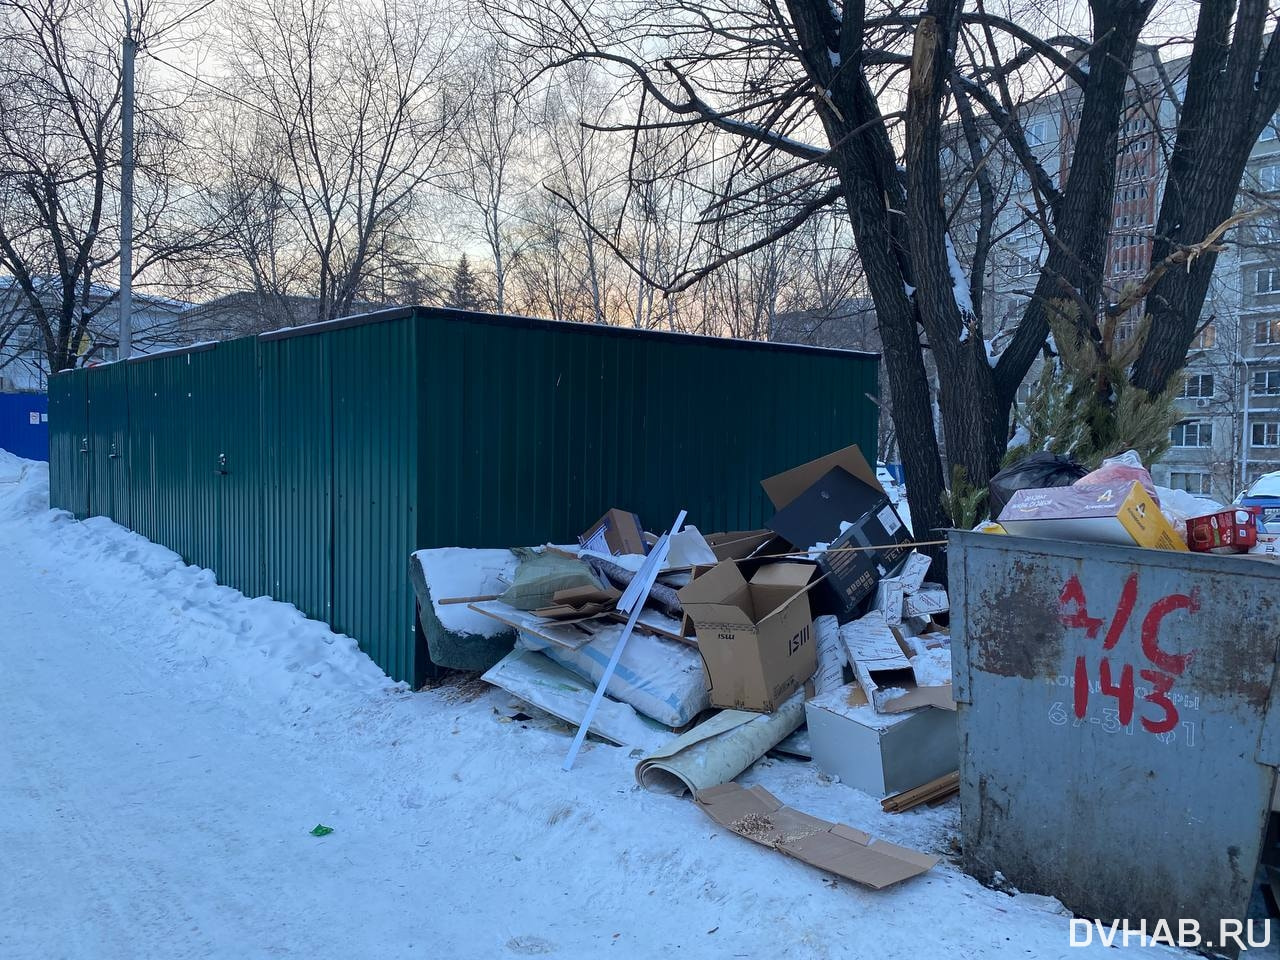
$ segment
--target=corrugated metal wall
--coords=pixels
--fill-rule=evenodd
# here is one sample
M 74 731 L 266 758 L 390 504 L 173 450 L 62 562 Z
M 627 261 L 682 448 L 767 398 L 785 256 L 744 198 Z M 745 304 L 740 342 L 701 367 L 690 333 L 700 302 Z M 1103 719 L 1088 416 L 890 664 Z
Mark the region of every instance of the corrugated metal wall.
M 49 388 L 50 410 L 50 494 L 51 506 L 65 509 L 81 520 L 89 515 L 89 494 L 91 473 L 89 459 L 86 385 L 89 375 L 87 370 L 74 370 L 51 378 Z
M 376 315 L 59 375 L 50 381 L 51 500 L 82 517 L 97 512 L 126 523 L 248 594 L 267 593 L 353 636 L 393 678 L 415 681 L 429 665 L 416 661 L 412 590 L 405 571 L 409 552 L 429 545 L 502 546 L 571 540 L 611 505 L 634 509 L 653 530 L 665 527 L 682 506 L 704 531 L 758 527 L 769 515 L 758 479 L 851 442 L 875 448 L 876 361 L 870 356 L 420 309 Z
M 554 325 L 553 332 L 524 320 L 431 311 L 420 317 L 422 521 L 419 528 L 419 545 L 500 546 L 554 541 L 569 542 L 613 505 L 637 511 L 649 529 L 663 529 L 683 506 L 690 521 L 705 531 L 758 528 L 772 513 L 757 480 L 851 443 L 875 450 L 875 361 L 855 354 L 689 337 L 661 337 L 584 324 Z
M 268 595 L 294 603 L 308 617 L 332 623 L 332 476 L 333 472 L 330 355 L 331 339 L 323 335 L 282 339 L 262 338 L 258 343 L 260 377 L 262 490 L 262 547 L 264 590 Z
M 49 399 L 47 393 L 24 392 L 10 393 L 0 392 L 0 448 L 20 457 L 47 462 L 50 456 L 48 422 Z

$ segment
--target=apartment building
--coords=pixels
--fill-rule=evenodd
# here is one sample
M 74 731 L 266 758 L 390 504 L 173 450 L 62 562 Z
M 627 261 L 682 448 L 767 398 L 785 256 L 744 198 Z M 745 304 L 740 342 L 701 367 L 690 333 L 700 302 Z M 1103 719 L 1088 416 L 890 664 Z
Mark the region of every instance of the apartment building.
M 1202 313 L 1202 326 L 1190 349 L 1178 406 L 1183 416 L 1171 431 L 1169 452 L 1150 469 L 1161 484 L 1228 501 L 1260 475 L 1280 468 L 1280 216 L 1267 215 L 1229 233 L 1227 251 L 1219 256 L 1213 284 Z M 1186 59 L 1160 63 L 1154 51 L 1146 51 L 1136 70 L 1117 152 L 1112 231 L 1105 266 L 1104 289 L 1109 301 L 1119 300 L 1127 286 L 1138 282 L 1151 267 L 1152 239 L 1178 110 L 1185 88 Z M 1025 177 L 1015 179 L 995 234 L 1004 237 L 994 248 L 987 277 L 988 317 L 997 338 L 1001 318 L 1019 316 L 1035 282 L 1046 251 L 1040 231 L 1025 215 L 1035 202 Z M 1029 138 L 1048 174 L 1057 181 L 1065 170 L 1073 142 L 1079 104 L 1078 91 L 1070 89 L 1028 104 L 1023 120 Z M 1263 133 L 1251 156 L 1241 189 L 1241 206 L 1256 206 L 1258 193 L 1280 192 L 1280 124 Z M 1140 305 L 1118 320 L 1115 334 L 1120 341 L 1134 336 L 1140 321 Z M 1025 402 L 1039 373 L 1033 369 L 1019 396 Z

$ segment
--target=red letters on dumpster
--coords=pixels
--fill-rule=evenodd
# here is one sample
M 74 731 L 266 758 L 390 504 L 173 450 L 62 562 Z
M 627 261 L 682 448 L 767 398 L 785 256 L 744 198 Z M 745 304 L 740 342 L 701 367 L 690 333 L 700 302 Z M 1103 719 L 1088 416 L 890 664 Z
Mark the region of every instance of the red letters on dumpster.
M 1198 589 L 1188 594 L 1168 594 L 1152 603 L 1142 620 L 1140 635 L 1141 652 L 1153 669 L 1141 668 L 1136 672 L 1152 687 L 1142 698 L 1149 706 L 1140 718 L 1142 728 L 1150 734 L 1165 734 L 1175 729 L 1178 723 L 1178 710 L 1168 696 L 1177 677 L 1181 676 L 1194 656 L 1194 651 L 1178 654 L 1162 649 L 1159 643 L 1160 628 L 1165 617 L 1179 610 L 1194 615 L 1200 608 Z M 1132 721 L 1135 710 L 1134 664 L 1121 662 L 1113 666 L 1111 658 L 1103 656 L 1098 663 L 1099 692 L 1116 700 L 1119 724 L 1127 727 Z M 1065 583 L 1060 595 L 1060 620 L 1065 627 L 1085 630 L 1086 638 L 1097 639 L 1105 620 L 1089 615 L 1083 584 L 1073 574 Z M 1104 651 L 1115 650 L 1134 612 L 1138 591 L 1138 573 L 1132 573 L 1126 580 L 1102 645 Z M 1076 659 L 1074 674 L 1074 714 L 1079 721 L 1086 717 L 1090 692 L 1089 668 L 1084 654 Z

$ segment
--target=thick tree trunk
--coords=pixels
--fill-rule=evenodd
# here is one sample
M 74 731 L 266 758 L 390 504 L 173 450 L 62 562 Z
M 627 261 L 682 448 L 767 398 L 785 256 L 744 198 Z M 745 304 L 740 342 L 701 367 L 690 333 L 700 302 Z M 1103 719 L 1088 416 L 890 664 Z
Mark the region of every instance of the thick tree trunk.
M 1155 232 L 1151 264 L 1159 264 L 1181 245 L 1198 243 L 1231 215 L 1249 154 L 1260 133 L 1280 105 L 1280 79 L 1274 66 L 1258 68 L 1267 11 L 1266 0 L 1244 0 L 1235 21 L 1235 36 L 1231 37 L 1232 3 L 1202 3 L 1188 75 L 1187 88 Z M 1152 393 L 1161 392 L 1184 365 L 1188 349 L 1198 327 L 1217 255 L 1207 251 L 1184 268 L 1169 270 L 1158 280 L 1145 302 L 1152 328 L 1134 367 L 1132 383 Z M 1274 33 L 1269 45 L 1276 49 L 1278 42 Z M 1249 116 L 1248 122 L 1240 122 L 1241 111 Z
M 950 468 L 963 466 L 968 482 L 983 488 L 999 467 L 1003 436 L 996 437 L 996 397 L 993 373 L 987 361 L 981 323 L 968 301 L 969 277 L 961 272 L 948 242 L 946 216 L 942 201 L 941 138 L 941 107 L 952 62 L 955 31 L 962 2 L 958 0 L 931 0 L 916 30 L 906 112 L 906 221 L 912 256 L 916 304 L 937 365 L 941 416 Z

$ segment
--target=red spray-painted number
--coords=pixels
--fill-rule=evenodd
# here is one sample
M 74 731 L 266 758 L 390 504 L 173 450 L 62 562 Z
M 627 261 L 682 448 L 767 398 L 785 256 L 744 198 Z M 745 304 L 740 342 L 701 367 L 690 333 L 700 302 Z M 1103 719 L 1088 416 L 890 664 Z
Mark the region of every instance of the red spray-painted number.
M 1183 673 L 1194 657 L 1194 651 L 1176 655 L 1159 646 L 1159 631 L 1164 618 L 1178 610 L 1194 615 L 1200 608 L 1198 588 L 1189 594 L 1169 594 L 1155 601 L 1143 617 L 1140 633 L 1142 654 L 1154 669 L 1141 669 L 1138 674 L 1153 687 L 1142 699 L 1158 710 L 1158 715 L 1141 717 L 1142 728 L 1152 734 L 1168 733 L 1178 725 L 1178 711 L 1168 695 L 1176 678 Z M 1102 657 L 1097 665 L 1100 694 L 1116 699 L 1119 723 L 1126 727 L 1132 722 L 1135 704 L 1134 667 L 1132 663 L 1120 663 L 1118 681 L 1110 657 Z M 1089 615 L 1086 595 L 1079 577 L 1073 574 L 1065 583 L 1060 595 L 1060 619 L 1065 627 L 1084 630 L 1087 638 L 1097 639 L 1105 620 Z M 1133 615 L 1138 593 L 1138 575 L 1134 572 L 1126 579 L 1101 648 L 1107 651 L 1115 649 Z M 1076 718 L 1085 719 L 1090 691 L 1088 662 L 1083 654 L 1075 662 L 1073 707 Z

